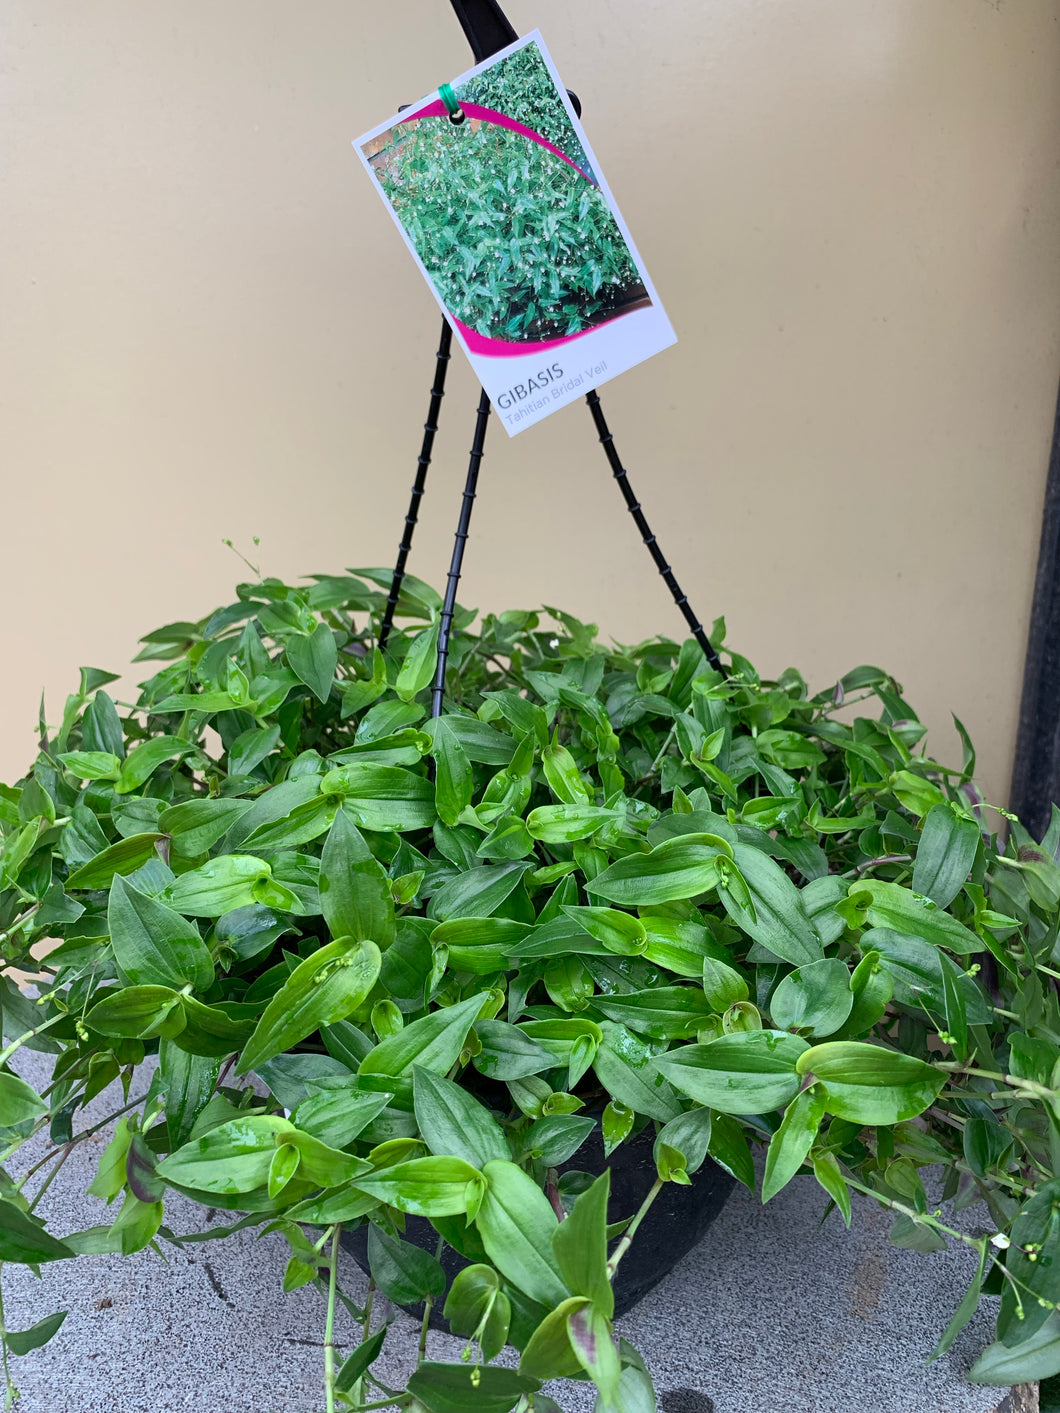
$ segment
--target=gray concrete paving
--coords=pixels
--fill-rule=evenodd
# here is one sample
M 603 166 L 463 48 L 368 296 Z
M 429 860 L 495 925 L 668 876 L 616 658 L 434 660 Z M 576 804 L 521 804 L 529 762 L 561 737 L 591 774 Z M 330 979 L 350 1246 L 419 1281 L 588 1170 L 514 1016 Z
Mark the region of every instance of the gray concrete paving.
M 849 1234 L 834 1214 L 818 1229 L 826 1201 L 810 1179 L 797 1179 L 766 1207 L 739 1188 L 700 1246 L 617 1327 L 643 1353 L 655 1377 L 662 1413 L 993 1413 L 1019 1413 L 1005 1390 L 968 1385 L 962 1375 L 990 1337 L 990 1314 L 980 1311 L 948 1355 L 931 1367 L 924 1363 L 972 1274 L 966 1248 L 925 1256 L 889 1246 L 887 1215 L 861 1202 Z M 285 1297 L 279 1288 L 288 1253 L 283 1238 L 246 1232 L 219 1242 L 129 1257 L 86 1257 L 44 1266 L 40 1281 L 23 1267 L 4 1268 L 4 1296 L 9 1326 L 20 1330 L 60 1308 L 70 1311 L 64 1329 L 47 1347 L 13 1362 L 25 1413 L 320 1413 L 324 1304 L 312 1288 Z M 52 1230 L 59 1235 L 107 1220 L 104 1204 L 84 1194 L 106 1140 L 105 1132 L 75 1149 L 42 1203 Z M 414 1363 L 417 1326 L 399 1312 L 388 1337 L 379 1375 L 394 1383 Z M 180 1234 L 204 1228 L 204 1211 L 178 1197 L 167 1201 L 167 1223 Z M 593 1398 L 585 1386 L 567 1382 L 554 1391 L 566 1413 L 591 1413 Z M 16 1067 L 33 1081 L 46 1073 L 47 1058 L 21 1054 Z M 364 1279 L 347 1257 L 341 1279 L 353 1298 L 363 1295 Z M 432 1332 L 430 1350 L 436 1357 L 454 1357 L 460 1343 Z M 111 1092 L 93 1105 L 104 1114 L 122 1102 Z M 352 1323 L 343 1315 L 337 1335 L 350 1336 Z M 16 1176 L 29 1169 L 31 1157 L 20 1155 Z

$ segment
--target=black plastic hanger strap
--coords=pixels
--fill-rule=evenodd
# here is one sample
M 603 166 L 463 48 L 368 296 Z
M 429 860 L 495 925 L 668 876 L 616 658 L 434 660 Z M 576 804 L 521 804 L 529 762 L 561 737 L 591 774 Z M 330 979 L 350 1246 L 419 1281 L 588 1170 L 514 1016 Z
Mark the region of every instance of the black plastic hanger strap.
M 437 651 L 437 665 L 432 690 L 431 717 L 439 717 L 442 711 L 450 633 L 465 546 L 469 535 L 470 521 L 476 493 L 479 470 L 483 456 L 486 431 L 491 408 L 488 395 L 482 389 L 478 406 L 475 430 L 448 576 L 440 621 Z
M 647 547 L 677 606 L 685 617 L 693 636 L 715 670 L 723 671 L 721 662 L 666 559 L 634 493 L 626 471 L 618 454 L 595 388 L 586 397 L 600 441 L 603 446 L 614 476 L 644 543 Z
M 472 50 L 476 63 L 482 62 L 495 53 L 516 41 L 518 35 L 504 14 L 496 0 L 450 0 L 454 10 Z
M 424 434 L 405 524 L 379 634 L 379 648 L 385 648 L 391 630 L 417 522 L 420 502 L 424 493 L 427 474 L 431 459 L 441 403 L 443 398 L 452 337 L 451 327 L 443 316 L 441 333 L 437 352 L 434 382 L 431 389 L 428 416 L 424 426 Z

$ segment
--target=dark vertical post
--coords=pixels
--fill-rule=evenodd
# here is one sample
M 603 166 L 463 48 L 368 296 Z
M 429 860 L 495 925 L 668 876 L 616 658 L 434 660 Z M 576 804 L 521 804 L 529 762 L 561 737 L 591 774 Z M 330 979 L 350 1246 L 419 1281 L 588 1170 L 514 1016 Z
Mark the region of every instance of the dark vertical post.
M 471 515 L 476 494 L 478 474 L 482 458 L 491 402 L 483 389 L 478 406 L 476 424 L 447 581 L 440 622 L 437 653 L 437 665 L 432 691 L 431 717 L 441 716 L 451 627 L 465 546 L 468 538 Z
M 385 648 L 391 630 L 419 512 L 419 505 L 424 493 L 427 473 L 432 456 L 434 437 L 438 429 L 438 417 L 444 391 L 452 338 L 451 327 L 443 317 L 441 334 L 437 352 L 434 382 L 431 389 L 428 416 L 424 426 L 424 434 L 402 538 L 379 633 L 379 647 Z
M 599 438 L 627 506 L 657 568 L 695 638 L 714 670 L 723 671 L 720 659 L 661 550 L 630 484 L 627 473 L 618 454 L 595 388 L 586 397 Z
M 1038 563 L 1027 646 L 1015 762 L 1009 804 L 1035 839 L 1041 838 L 1049 825 L 1052 804 L 1060 801 L 1060 401 L 1058 404 L 1045 495 Z

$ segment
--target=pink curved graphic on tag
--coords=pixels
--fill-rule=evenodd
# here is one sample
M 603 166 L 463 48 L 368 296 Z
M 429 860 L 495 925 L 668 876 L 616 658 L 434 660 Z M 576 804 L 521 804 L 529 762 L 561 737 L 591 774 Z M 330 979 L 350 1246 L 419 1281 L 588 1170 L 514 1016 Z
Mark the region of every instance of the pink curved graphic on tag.
M 461 103 L 461 108 L 469 118 L 473 118 L 512 130 L 544 147 L 569 165 L 592 185 L 596 185 L 592 178 L 569 157 L 557 147 L 541 135 L 518 121 L 498 111 L 473 104 Z M 440 100 L 436 100 L 419 111 L 406 121 L 413 121 L 420 118 L 448 116 L 448 111 Z
M 578 339 L 612 321 L 636 311 L 630 309 L 615 312 L 610 318 L 600 321 L 576 333 L 549 340 L 528 340 L 517 343 L 481 335 L 464 324 L 449 312 L 447 316 L 461 335 L 471 353 L 491 357 L 509 357 L 522 356 L 559 347 Z

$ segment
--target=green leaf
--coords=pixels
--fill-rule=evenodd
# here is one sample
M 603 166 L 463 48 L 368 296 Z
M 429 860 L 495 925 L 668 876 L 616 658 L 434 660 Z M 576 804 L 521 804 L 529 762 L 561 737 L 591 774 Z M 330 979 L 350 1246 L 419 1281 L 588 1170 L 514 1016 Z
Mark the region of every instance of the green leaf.
M 408 1379 L 407 1389 L 429 1413 L 509 1413 L 523 1396 L 535 1393 L 540 1387 L 539 1381 L 508 1369 L 424 1361 Z
M 567 748 L 554 740 L 542 749 L 541 756 L 545 777 L 550 789 L 559 801 L 566 804 L 589 803 L 590 795 L 573 757 Z
M 228 912 L 264 899 L 258 896 L 258 883 L 271 877 L 271 868 L 263 859 L 250 855 L 227 854 L 210 860 L 198 868 L 182 874 L 166 889 L 164 897 L 178 912 L 191 916 L 219 917 Z
M 407 651 L 395 683 L 396 694 L 403 701 L 410 701 L 433 680 L 436 668 L 439 626 L 435 624 L 421 631 L 412 641 Z
M 163 810 L 158 819 L 158 828 L 170 836 L 174 852 L 188 858 L 194 858 L 208 851 L 228 830 L 233 822 L 249 810 L 251 802 L 247 800 L 208 797 L 193 799 Z
M 51 1235 L 39 1224 L 13 1203 L 5 1199 L 0 1199 L 0 1260 L 33 1265 L 74 1256 L 73 1249 Z
M 619 1354 L 611 1335 L 609 1322 L 603 1311 L 592 1304 L 570 1312 L 566 1320 L 571 1346 L 577 1360 L 596 1386 L 605 1407 L 612 1405 L 621 1373 Z
M 337 648 L 332 630 L 325 623 L 318 623 L 311 634 L 297 634 L 287 638 L 286 653 L 288 664 L 300 681 L 305 684 L 320 702 L 326 703 L 329 697 L 337 663 Z
M 110 753 L 123 760 L 125 753 L 123 728 L 113 701 L 106 691 L 99 690 L 86 708 L 81 723 L 82 743 L 86 751 Z M 105 674 L 111 680 L 117 680 L 112 675 Z
M 108 902 L 108 926 L 115 958 L 121 971 L 133 984 L 166 986 L 178 990 L 188 985 L 199 991 L 207 989 L 214 979 L 214 964 L 208 948 L 202 940 L 194 924 L 163 904 L 139 891 L 118 875 L 113 879 Z
M 524 1348 L 519 1366 L 520 1372 L 543 1379 L 572 1378 L 580 1375 L 582 1368 L 572 1349 L 567 1321 L 570 1314 L 585 1307 L 589 1302 L 585 1296 L 574 1296 L 562 1302 L 536 1326 Z
M 120 774 L 122 762 L 119 757 L 109 752 L 86 751 L 65 752 L 58 756 L 60 763 L 77 778 L 85 780 L 116 780 Z
M 567 1113 L 550 1113 L 536 1120 L 522 1136 L 523 1151 L 530 1153 L 546 1167 L 556 1167 L 564 1163 L 582 1146 L 594 1129 L 596 1123 L 592 1118 L 582 1117 Z
M 501 1289 L 500 1278 L 492 1268 L 483 1264 L 474 1264 L 459 1271 L 452 1282 L 443 1311 L 453 1333 L 477 1337 L 486 1361 L 494 1358 L 507 1343 L 511 1319 L 511 1303 Z
M 440 1263 L 425 1250 L 385 1234 L 375 1223 L 370 1223 L 368 1233 L 368 1257 L 371 1276 L 387 1298 L 400 1305 L 412 1304 L 430 1297 L 437 1298 L 445 1292 L 446 1278 Z
M 766 1113 L 786 1105 L 798 1091 L 800 1083 L 795 1063 L 808 1048 L 804 1040 L 781 1031 L 759 1030 L 726 1034 L 709 1043 L 684 1046 L 658 1057 L 654 1063 L 673 1085 L 699 1103 L 728 1114 L 753 1114 Z
M 804 1030 L 815 1036 L 829 1036 L 840 1028 L 849 1017 L 853 1004 L 850 973 L 845 963 L 837 958 L 825 958 L 796 969 L 781 979 L 770 1000 L 770 1009 L 775 1025 L 781 1029 Z
M 865 910 L 865 919 L 869 926 L 913 935 L 937 946 L 945 947 L 961 956 L 982 951 L 986 945 L 981 938 L 939 907 L 930 899 L 899 885 L 878 880 L 861 880 L 851 886 L 847 898 Z
M 140 788 L 163 763 L 183 757 L 196 749 L 190 742 L 169 736 L 159 736 L 147 741 L 133 749 L 126 758 L 114 789 L 116 794 L 128 794 Z
M 183 1029 L 185 1022 L 180 993 L 170 988 L 158 986 L 133 986 L 106 994 L 86 1013 L 85 1022 L 88 1027 L 105 1035 L 132 1038 L 173 1038 Z
M 828 1195 L 834 1200 L 842 1215 L 846 1226 L 850 1227 L 852 1208 L 849 1188 L 841 1172 L 839 1164 L 834 1154 L 827 1152 L 813 1157 L 812 1164 L 815 1178 Z
M 420 1133 L 431 1152 L 438 1156 L 450 1155 L 462 1158 L 478 1170 L 494 1159 L 510 1160 L 511 1153 L 501 1128 L 490 1112 L 461 1086 L 416 1064 L 413 1068 L 414 1109 Z
M 839 1039 L 852 1039 L 865 1035 L 882 1018 L 893 995 L 894 983 L 891 973 L 882 966 L 879 953 L 871 950 L 866 952 L 851 974 L 849 983 L 852 997 L 852 1006 L 849 1016 L 837 1035 Z
M 428 1218 L 461 1215 L 468 1210 L 469 1198 L 481 1180 L 481 1173 L 461 1158 L 433 1156 L 413 1159 L 355 1179 L 354 1187 L 403 1212 Z
M 658 986 L 649 990 L 633 992 L 619 996 L 594 995 L 593 1006 L 609 1018 L 635 1031 L 657 1039 L 681 1039 L 695 1036 L 713 1010 L 702 989 L 683 986 Z
M 936 1360 L 950 1348 L 957 1336 L 973 1316 L 978 1307 L 981 1293 L 983 1276 L 989 1249 L 985 1241 L 981 1249 L 977 1269 L 969 1286 L 942 1336 L 929 1357 L 929 1362 Z
M 570 1293 L 557 1273 L 552 1242 L 558 1223 L 549 1201 L 536 1182 L 510 1161 L 490 1161 L 482 1171 L 488 1185 L 474 1220 L 489 1258 L 502 1275 L 532 1299 L 549 1306 L 560 1304 Z
M 1029 1199 L 1014 1221 L 1009 1233 L 1012 1242 L 1005 1255 L 1005 1266 L 1013 1280 L 1005 1282 L 997 1324 L 998 1337 L 1008 1344 L 1022 1346 L 1045 1320 L 1051 1307 L 1060 1301 L 1060 1178 L 1054 1178 L 1041 1185 Z M 1022 1311 L 1013 1290 L 1014 1282 L 1022 1295 Z
M 233 1015 L 220 1006 L 208 1006 L 190 995 L 182 995 L 181 1002 L 184 1024 L 174 1038 L 174 1044 L 196 1057 L 221 1058 L 240 1050 L 252 1034 L 258 1015 L 258 1008 L 237 1003 L 223 1003 L 238 1014 Z
M 271 1164 L 280 1137 L 294 1132 L 294 1125 L 284 1118 L 274 1115 L 254 1115 L 232 1120 L 189 1142 L 158 1164 L 157 1172 L 165 1181 L 198 1191 L 219 1194 L 245 1194 L 268 1183 Z
M 274 725 L 269 727 L 253 728 L 240 734 L 231 744 L 228 749 L 228 771 L 231 776 L 250 774 L 276 748 L 280 740 L 280 726 Z
M 647 933 L 642 920 L 628 913 L 607 907 L 586 907 L 562 904 L 562 912 L 610 951 L 618 955 L 638 955 L 644 952 L 647 945 Z
M 327 773 L 319 784 L 323 795 L 335 794 L 343 797 L 343 808 L 361 829 L 384 832 L 406 832 L 431 826 L 436 816 L 433 786 L 429 780 L 398 766 L 371 764 L 347 764 Z
M 747 999 L 749 994 L 748 986 L 742 975 L 731 966 L 710 956 L 705 956 L 702 961 L 702 973 L 704 993 L 711 1009 L 720 1014 L 734 1004 Z
M 684 1173 L 693 1174 L 701 1167 L 707 1156 L 713 1129 L 713 1115 L 709 1109 L 696 1107 L 679 1116 L 662 1127 L 656 1138 L 656 1150 L 663 1145 L 682 1156 Z M 655 1152 L 657 1167 L 659 1154 Z
M 813 1085 L 799 1093 L 786 1109 L 780 1126 L 771 1138 L 767 1152 L 762 1188 L 762 1202 L 767 1202 L 787 1185 L 802 1166 L 813 1144 L 825 1112 L 825 1097 L 822 1086 Z
M 554 1066 L 556 1060 L 540 1045 L 514 1026 L 501 1021 L 489 1020 L 476 1022 L 475 1030 L 481 1049 L 471 1058 L 475 1069 L 488 1078 L 503 1082 L 521 1079 L 534 1074 L 538 1074 Z
M 482 918 L 468 917 L 453 919 L 434 928 L 429 941 L 434 948 L 444 947 L 448 950 L 450 970 L 465 971 L 480 975 L 490 975 L 509 967 L 509 952 L 531 933 L 532 927 L 528 924 L 505 918 Z
M 1029 1338 L 1014 1346 L 999 1342 L 989 1346 L 979 1358 L 967 1375 L 970 1382 L 987 1384 L 1010 1385 L 1044 1380 L 1060 1373 L 1060 1314 L 1053 1312 Z
M 619 860 L 586 884 L 587 892 L 626 907 L 653 906 L 670 901 L 692 898 L 716 886 L 718 879 L 718 857 L 731 857 L 732 847 L 724 840 L 710 833 L 679 836 L 666 840 L 647 853 L 633 854 Z
M 6 1331 L 5 1340 L 8 1351 L 17 1356 L 24 1355 L 47 1344 L 59 1330 L 67 1316 L 68 1312 L 60 1311 L 40 1321 L 25 1331 Z
M 406 1026 L 402 1030 L 376 1045 L 361 1063 L 359 1074 L 398 1077 L 410 1075 L 414 1064 L 437 1074 L 446 1074 L 457 1061 L 468 1033 L 487 999 L 489 993 L 482 992 L 453 1005 L 436 1010 Z
M 449 826 L 455 825 L 463 811 L 471 802 L 473 790 L 473 776 L 470 762 L 462 746 L 444 717 L 435 720 L 432 735 L 432 754 L 436 763 L 435 794 L 436 806 L 439 818 Z
M 396 935 L 395 913 L 390 881 L 380 863 L 375 859 L 356 826 L 344 812 L 340 810 L 335 816 L 323 848 L 318 885 L 323 914 L 333 938 L 351 937 L 357 940 L 371 940 L 381 948 L 389 947 Z
M 125 1117 L 121 1117 L 117 1121 L 113 1135 L 100 1159 L 97 1174 L 87 1189 L 89 1194 L 109 1203 L 124 1189 L 126 1180 L 127 1160 L 133 1137 Z
M 634 1110 L 611 1098 L 604 1109 L 601 1120 L 601 1128 L 605 1158 L 609 1158 L 611 1154 L 631 1133 L 636 1116 Z
M 241 1055 L 236 1068 L 236 1075 L 243 1075 L 290 1048 L 321 1027 L 343 1020 L 364 1001 L 377 980 L 381 964 L 381 954 L 374 942 L 340 939 L 320 948 L 298 966 L 269 1003 Z
M 583 803 L 540 806 L 532 810 L 526 819 L 526 828 L 532 838 L 549 844 L 579 841 L 590 837 L 607 824 L 614 821 L 616 817 L 612 810 Z
M 667 1079 L 651 1062 L 650 1052 L 623 1026 L 609 1022 L 601 1027 L 604 1033 L 604 1041 L 598 1048 L 593 1059 L 593 1068 L 599 1081 L 608 1094 L 634 1111 L 664 1123 L 677 1117 L 682 1111 L 681 1103 Z
M 161 1040 L 159 1047 L 159 1071 L 163 1087 L 165 1111 L 171 1147 L 175 1149 L 183 1145 L 189 1138 L 196 1119 L 212 1096 L 220 1069 L 220 1059 L 190 1054 L 168 1040 Z
M 743 1184 L 750 1193 L 754 1191 L 755 1172 L 749 1145 L 741 1127 L 734 1118 L 722 1113 L 713 1113 L 711 1131 L 708 1143 L 708 1151 L 712 1159 L 735 1179 Z
M 335 1148 L 347 1148 L 388 1104 L 391 1096 L 386 1093 L 365 1093 L 357 1090 L 355 1078 L 351 1077 L 347 1085 L 340 1081 L 328 1081 L 330 1087 L 311 1094 L 297 1105 L 292 1114 L 292 1119 L 300 1130 Z M 331 1088 L 331 1082 L 337 1082 L 341 1087 Z
M 738 844 L 733 847 L 735 862 L 750 899 L 741 900 L 731 886 L 720 888 L 720 896 L 727 912 L 740 928 L 775 956 L 797 967 L 823 958 L 821 943 L 803 907 L 800 893 L 781 867 L 768 855 L 749 845 Z
M 0 1070 L 0 1128 L 10 1127 L 40 1117 L 48 1112 L 48 1106 L 31 1086 L 18 1076 L 6 1070 Z
M 382 1351 L 389 1325 L 384 1325 L 360 1344 L 347 1358 L 340 1367 L 335 1382 L 336 1389 L 342 1392 L 349 1392 L 358 1380 L 369 1368 Z
M 825 1084 L 827 1112 L 860 1124 L 891 1124 L 913 1118 L 931 1105 L 943 1087 L 947 1074 L 912 1056 L 861 1042 L 829 1042 L 806 1049 L 798 1058 L 796 1067 L 799 1075 L 813 1074 Z
M 107 887 L 116 875 L 128 875 L 156 856 L 156 845 L 166 837 L 162 834 L 153 832 L 133 835 L 106 847 L 70 875 L 66 885 L 68 889 L 101 889 Z
M 961 890 L 973 865 L 980 840 L 979 826 L 973 820 L 958 816 L 950 804 L 934 804 L 925 818 L 919 844 L 917 848 L 912 881 L 912 890 L 931 899 L 941 908 L 946 908 Z
M 466 869 L 440 887 L 432 896 L 429 911 L 430 918 L 446 921 L 456 918 L 482 918 L 491 916 L 517 888 L 529 866 L 523 863 L 514 862 L 495 866 L 485 865 Z
M 579 1195 L 566 1219 L 557 1226 L 552 1238 L 553 1250 L 560 1275 L 573 1293 L 591 1299 L 609 1319 L 614 1314 L 614 1295 L 607 1272 L 607 1211 L 610 1188 L 610 1172 L 606 1169 L 588 1189 Z

